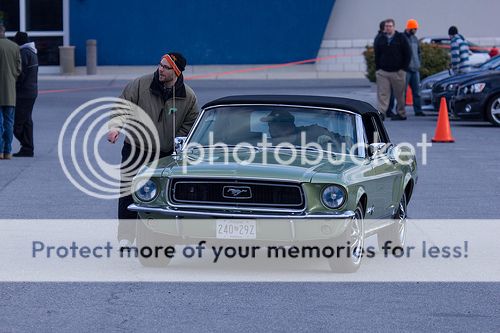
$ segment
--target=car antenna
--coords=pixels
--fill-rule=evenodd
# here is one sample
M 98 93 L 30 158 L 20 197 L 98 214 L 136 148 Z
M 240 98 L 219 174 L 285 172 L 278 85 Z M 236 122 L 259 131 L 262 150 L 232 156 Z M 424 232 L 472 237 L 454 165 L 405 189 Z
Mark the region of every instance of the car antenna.
M 173 90 L 173 107 L 169 109 L 169 114 L 172 114 L 173 124 L 173 129 L 172 133 L 173 139 L 172 141 L 173 145 L 173 152 L 175 152 L 175 146 L 176 128 L 176 113 L 177 111 L 175 101 L 175 85 L 174 83 Z

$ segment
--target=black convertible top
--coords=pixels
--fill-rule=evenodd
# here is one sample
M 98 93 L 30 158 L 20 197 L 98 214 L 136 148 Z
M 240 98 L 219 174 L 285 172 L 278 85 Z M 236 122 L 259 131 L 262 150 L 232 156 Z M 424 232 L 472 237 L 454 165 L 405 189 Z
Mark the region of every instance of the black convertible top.
M 207 103 L 203 107 L 203 109 L 213 106 L 219 105 L 238 104 L 281 104 L 299 106 L 310 106 L 317 107 L 334 108 L 348 110 L 361 115 L 372 113 L 378 114 L 378 111 L 370 104 L 359 100 L 337 97 L 298 95 L 238 95 L 220 98 Z

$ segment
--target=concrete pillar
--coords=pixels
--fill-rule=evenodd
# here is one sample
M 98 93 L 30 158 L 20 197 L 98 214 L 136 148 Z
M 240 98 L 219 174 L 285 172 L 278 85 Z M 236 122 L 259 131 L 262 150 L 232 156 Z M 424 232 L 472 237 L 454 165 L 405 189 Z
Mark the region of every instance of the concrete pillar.
M 75 72 L 75 47 L 73 46 L 59 46 L 60 66 L 60 73 L 63 74 L 74 74 Z
M 86 41 L 86 59 L 87 71 L 87 75 L 93 75 L 97 74 L 97 42 L 95 39 L 91 39 Z

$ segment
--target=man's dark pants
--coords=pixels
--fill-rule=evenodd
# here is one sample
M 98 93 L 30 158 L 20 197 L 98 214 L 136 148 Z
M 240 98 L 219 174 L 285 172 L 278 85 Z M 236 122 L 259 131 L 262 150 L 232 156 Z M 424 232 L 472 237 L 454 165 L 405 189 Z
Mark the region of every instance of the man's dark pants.
M 136 220 L 138 217 L 137 213 L 127 209 L 128 206 L 133 203 L 133 199 L 132 194 L 119 198 L 118 207 L 118 216 L 119 220 L 118 231 L 118 240 L 126 239 L 132 242 L 135 240 L 136 232 Z M 152 161 L 155 157 L 153 152 L 150 159 L 146 161 L 147 153 L 144 153 L 139 163 L 135 163 L 141 157 L 140 152 L 137 148 L 133 157 L 128 164 L 123 163 L 130 157 L 132 150 L 132 146 L 125 142 L 121 152 L 122 157 L 121 164 L 121 168 L 124 169 L 131 165 L 136 164 L 136 167 L 129 173 L 135 175 L 141 166 Z M 122 188 L 130 185 L 130 181 L 124 180 L 122 176 Z M 166 157 L 172 154 L 172 152 L 164 153 L 160 151 L 160 158 Z
M 33 108 L 36 98 L 18 98 L 16 101 L 16 110 L 15 115 L 14 126 L 13 131 L 16 138 L 20 143 L 21 147 L 20 152 L 28 154 L 33 154 L 34 150 L 33 135 L 33 129 L 32 114 Z
M 413 102 L 413 106 L 415 114 L 419 114 L 422 113 L 421 101 L 420 92 L 420 75 L 418 71 L 407 71 L 406 74 L 406 86 L 408 86 L 409 85 L 412 91 Z

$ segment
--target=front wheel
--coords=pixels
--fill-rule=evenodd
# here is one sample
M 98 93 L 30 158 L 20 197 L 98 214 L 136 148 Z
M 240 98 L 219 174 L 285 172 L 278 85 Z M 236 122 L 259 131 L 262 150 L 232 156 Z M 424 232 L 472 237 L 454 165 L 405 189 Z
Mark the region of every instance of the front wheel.
M 359 203 L 355 211 L 355 215 L 350 222 L 342 236 L 335 242 L 337 245 L 338 257 L 333 257 L 329 259 L 329 264 L 332 271 L 338 273 L 350 273 L 355 272 L 360 268 L 364 244 L 364 213 L 362 205 Z M 344 251 L 338 251 L 340 247 L 345 247 Z
M 142 220 L 137 220 L 137 246 L 139 250 L 139 255 L 138 257 L 141 264 L 146 267 L 165 267 L 169 264 L 171 259 L 167 257 L 162 249 L 166 248 L 168 246 L 174 246 L 171 240 L 171 238 L 166 235 L 158 233 L 152 231 L 146 226 Z M 146 257 L 140 254 L 146 252 L 148 256 L 150 252 L 149 249 L 151 249 L 153 255 Z M 148 251 L 140 250 L 146 247 L 149 247 Z M 157 251 L 156 252 L 155 248 L 163 248 Z M 159 255 L 154 254 L 155 252 Z
M 398 247 L 403 247 L 406 241 L 406 237 L 407 209 L 407 199 L 406 194 L 404 191 L 399 203 L 398 208 L 394 216 L 393 215 L 394 222 L 390 225 L 384 228 L 378 232 L 378 240 L 379 248 L 381 249 L 385 246 L 387 242 L 391 242 L 388 244 L 391 248 Z
M 500 94 L 496 94 L 488 104 L 487 107 L 486 111 L 486 115 L 489 121 L 495 126 L 500 126 Z

